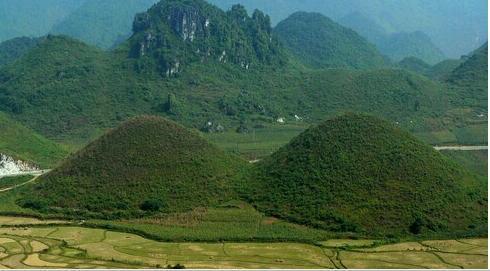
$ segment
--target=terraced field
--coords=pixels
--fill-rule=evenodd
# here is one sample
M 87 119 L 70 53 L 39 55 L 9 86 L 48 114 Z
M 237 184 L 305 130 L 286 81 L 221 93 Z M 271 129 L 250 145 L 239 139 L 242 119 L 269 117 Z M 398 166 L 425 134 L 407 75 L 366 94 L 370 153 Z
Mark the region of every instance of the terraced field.
M 376 240 L 330 240 L 316 244 L 284 243 L 168 243 L 154 241 L 132 234 L 68 225 L 51 226 L 43 225 L 37 219 L 27 219 L 0 217 L 0 268 L 157 268 L 180 264 L 188 268 L 343 268 L 487 268 L 487 239 L 473 239 L 412 242 L 376 246 Z M 28 224 L 32 226 L 17 226 L 22 223 Z

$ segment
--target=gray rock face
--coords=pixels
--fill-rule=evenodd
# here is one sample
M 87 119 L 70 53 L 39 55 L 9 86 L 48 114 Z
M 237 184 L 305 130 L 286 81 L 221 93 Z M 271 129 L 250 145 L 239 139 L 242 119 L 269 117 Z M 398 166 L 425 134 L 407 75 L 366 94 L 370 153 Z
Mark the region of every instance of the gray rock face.
M 193 42 L 195 38 L 196 33 L 205 34 L 204 31 L 206 28 L 206 23 L 207 19 L 202 16 L 196 8 L 192 7 L 185 7 L 177 9 L 173 9 L 168 18 L 168 23 L 171 27 L 184 41 L 188 41 Z
M 183 71 L 187 65 L 193 62 L 202 62 L 211 61 L 234 64 L 246 70 L 254 68 L 260 65 L 273 65 L 285 63 L 287 59 L 278 41 L 273 35 L 269 17 L 259 11 L 255 11 L 252 16 L 248 15 L 244 7 L 237 5 L 230 10 L 226 12 L 201 0 L 167 0 L 158 3 L 146 12 L 137 15 L 133 24 L 134 34 L 130 40 L 131 48 L 131 57 L 137 59 L 142 70 L 146 70 L 156 67 L 162 76 L 171 77 Z

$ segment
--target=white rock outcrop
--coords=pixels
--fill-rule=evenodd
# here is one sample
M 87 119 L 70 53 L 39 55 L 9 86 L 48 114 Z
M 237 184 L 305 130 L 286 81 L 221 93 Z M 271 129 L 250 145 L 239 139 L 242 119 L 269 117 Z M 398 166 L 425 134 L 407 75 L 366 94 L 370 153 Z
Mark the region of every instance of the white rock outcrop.
M 33 165 L 29 163 L 23 161 L 17 160 L 7 155 L 0 153 L 0 177 L 10 175 L 21 174 L 25 172 L 39 171 L 40 169 Z

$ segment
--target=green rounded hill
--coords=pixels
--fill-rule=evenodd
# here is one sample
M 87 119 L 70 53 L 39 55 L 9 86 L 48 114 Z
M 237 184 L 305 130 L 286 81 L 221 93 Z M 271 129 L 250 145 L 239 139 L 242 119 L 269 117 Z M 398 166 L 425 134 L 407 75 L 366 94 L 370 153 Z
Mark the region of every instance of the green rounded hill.
M 233 198 L 232 180 L 246 162 L 236 157 L 227 154 L 211 145 L 196 133 L 164 118 L 145 116 L 132 119 L 98 139 L 68 159 L 58 168 L 41 178 L 30 194 L 20 201 L 20 205 L 51 212 L 57 210 L 66 213 L 97 215 L 129 216 L 142 215 L 149 211 L 174 212 L 183 211 L 197 207 L 214 205 Z
M 402 236 L 410 234 L 445 235 L 468 234 L 468 232 L 486 232 L 487 218 L 487 209 L 486 182 L 471 175 L 429 146 L 419 141 L 408 133 L 387 122 L 366 115 L 349 114 L 326 121 L 317 127 L 308 129 L 270 157 L 258 163 L 244 193 L 256 206 L 259 210 L 271 215 L 299 223 L 341 232 L 352 232 L 372 236 Z
M 378 51 L 376 47 L 352 30 L 344 27 L 336 23 L 329 18 L 318 13 L 296 12 L 276 26 L 274 30 L 277 35 L 284 46 L 288 49 L 290 53 L 307 66 L 313 68 L 347 68 L 362 69 L 381 68 L 386 66 L 390 63 Z

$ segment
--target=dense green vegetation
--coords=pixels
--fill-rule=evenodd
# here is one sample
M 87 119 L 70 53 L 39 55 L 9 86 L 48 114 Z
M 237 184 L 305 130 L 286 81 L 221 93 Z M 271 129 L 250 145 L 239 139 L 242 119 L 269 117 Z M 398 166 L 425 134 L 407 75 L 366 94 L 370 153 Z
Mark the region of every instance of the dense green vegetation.
M 50 33 L 67 35 L 95 46 L 106 49 L 113 47 L 115 45 L 124 41 L 130 36 L 132 23 L 134 19 L 135 14 L 146 10 L 158 1 L 156 0 L 106 0 L 102 1 L 96 0 L 84 0 L 80 7 L 73 11 L 65 18 L 52 27 Z
M 463 166 L 475 173 L 488 179 L 488 151 L 484 150 L 480 151 L 457 151 L 445 150 L 440 152 L 449 157 Z
M 98 126 L 105 126 L 101 118 L 110 119 L 113 114 L 108 114 L 105 110 L 111 103 L 112 98 L 118 94 L 113 91 L 117 88 L 124 89 L 131 86 L 131 79 L 127 77 L 123 86 L 122 79 L 118 81 L 119 76 L 116 70 L 111 70 L 110 57 L 101 51 L 77 41 L 64 37 L 48 36 L 45 40 L 14 63 L 1 71 L 0 80 L 0 110 L 9 113 L 16 119 L 44 135 L 51 138 L 58 137 L 65 133 L 74 133 L 78 130 L 83 130 L 89 121 L 85 115 L 99 116 Z M 87 141 L 86 137 L 94 137 L 91 134 L 87 135 L 80 132 L 76 137 Z M 107 88 L 107 84 L 112 86 Z
M 174 0 L 163 2 L 137 17 L 134 24 L 136 32 L 130 40 L 113 52 L 106 52 L 63 36 L 49 36 L 33 49 L 16 61 L 0 70 L 0 109 L 24 125 L 51 139 L 80 146 L 99 136 L 108 128 L 114 127 L 130 117 L 142 114 L 163 115 L 188 126 L 208 132 L 251 132 L 262 127 L 271 127 L 278 118 L 284 118 L 288 124 L 308 125 L 345 111 L 369 112 L 389 119 L 433 142 L 437 137 L 425 135 L 443 131 L 454 143 L 460 139 L 454 133 L 468 127 L 466 111 L 452 108 L 444 85 L 401 70 L 374 70 L 370 71 L 328 70 L 311 71 L 298 67 L 283 54 L 284 49 L 273 40 L 268 17 L 257 11 L 250 18 L 242 7 L 236 6 L 228 12 L 224 12 L 202 1 Z M 196 30 L 187 23 L 185 29 L 181 27 L 179 17 L 184 15 L 196 25 Z M 213 54 L 205 61 L 200 57 L 205 48 L 213 48 Z M 162 19 L 159 12 L 170 15 L 170 20 Z M 286 65 L 267 65 L 280 62 Z M 226 50 L 226 57 L 222 57 L 222 50 Z M 210 21 L 207 28 L 206 17 Z
M 463 104 L 469 106 L 474 106 L 479 108 L 482 110 L 487 111 L 488 91 L 488 43 L 485 44 L 472 53 L 470 57 L 453 71 L 448 79 L 448 82 L 453 85 L 459 88 L 455 90 L 457 97 L 455 100 L 457 104 Z
M 357 69 L 376 68 L 385 66 L 387 62 L 374 46 L 369 43 L 362 37 L 352 30 L 345 28 L 319 13 L 296 12 L 292 15 L 277 25 L 274 31 L 278 36 L 283 44 L 290 52 L 293 55 L 306 65 L 315 68 L 353 68 Z
M 56 212 L 60 211 L 66 214 L 87 214 L 105 218 L 125 216 L 135 216 L 157 212 L 169 213 L 189 210 L 196 207 L 203 207 L 217 204 L 233 198 L 232 181 L 240 172 L 245 162 L 216 148 L 208 143 L 197 134 L 173 122 L 157 117 L 141 117 L 130 120 L 117 129 L 111 131 L 72 156 L 59 167 L 42 177 L 36 186 L 19 202 L 22 206 L 44 211 Z
M 17 123 L 4 114 L 0 112 L 0 152 L 21 160 L 35 164 L 43 168 L 50 168 L 54 166 L 63 158 L 67 155 L 67 151 L 59 145 L 49 140 L 29 129 Z
M 26 53 L 40 42 L 41 39 L 24 37 L 19 37 L 21 38 L 16 38 L 9 40 L 0 43 L 0 67 L 4 66 L 11 63 Z
M 316 127 L 307 130 L 271 156 L 257 163 L 254 175 L 241 187 L 245 196 L 262 212 L 299 223 L 327 229 L 333 231 L 366 233 L 375 235 L 440 234 L 454 234 L 460 232 L 484 233 L 487 229 L 487 185 L 486 180 L 471 174 L 430 147 L 422 143 L 406 132 L 388 123 L 369 116 L 350 114 L 329 120 Z
M 135 35 L 126 43 L 113 52 L 106 52 L 63 36 L 47 36 L 40 44 L 13 63 L 0 70 L 0 110 L 9 114 L 11 118 L 49 138 L 79 147 L 101 135 L 106 129 L 114 127 L 130 117 L 143 114 L 161 115 L 209 133 L 225 131 L 223 135 L 209 135 L 219 139 L 226 149 L 236 151 L 236 142 L 231 141 L 254 133 L 278 136 L 258 145 L 254 142 L 244 145 L 245 154 L 250 158 L 271 153 L 295 134 L 284 136 L 282 132 L 275 133 L 278 118 L 284 118 L 287 125 L 304 127 L 345 111 L 368 112 L 397 122 L 430 143 L 451 143 L 486 142 L 485 124 L 473 121 L 475 115 L 481 115 L 481 110 L 459 98 L 467 92 L 456 84 L 448 97 L 445 85 L 401 70 L 374 70 L 370 71 L 332 70 L 311 71 L 294 64 L 296 60 L 289 58 L 289 65 L 282 48 L 272 40 L 270 44 L 261 42 L 271 35 L 268 17 L 257 11 L 250 18 L 242 7 L 237 6 L 225 13 L 202 1 L 175 0 L 160 3 L 147 13 L 139 15 L 135 23 Z M 195 24 L 197 28 L 181 28 L 179 17 L 184 15 Z M 217 54 L 204 61 L 199 57 L 207 47 L 213 47 Z M 159 17 L 159 11 L 171 16 L 169 21 Z M 227 49 L 226 57 L 221 58 L 222 49 Z M 210 18 L 207 32 L 205 18 Z M 248 67 L 241 60 L 252 61 Z M 284 65 L 267 65 L 284 61 Z M 240 18 L 246 19 L 244 24 L 239 24 Z M 172 78 L 161 78 L 169 73 Z M 174 52 L 181 52 L 174 59 Z M 140 51 L 143 42 L 144 55 Z M 190 40 L 190 33 L 195 36 Z
M 210 63 L 191 63 L 175 78 L 163 80 L 158 74 L 139 73 L 132 71 L 132 60 L 126 60 L 126 50 L 107 53 L 65 37 L 48 36 L 46 40 L 16 62 L 0 71 L 0 108 L 25 125 L 48 137 L 67 142 L 84 143 L 100 135 L 104 129 L 115 126 L 129 117 L 141 114 L 154 114 L 167 116 L 188 126 L 200 129 L 205 127 L 207 122 L 223 126 L 226 130 L 235 131 L 242 125 L 251 129 L 276 122 L 277 117 L 284 117 L 288 123 L 296 123 L 294 114 L 303 119 L 298 122 L 313 123 L 346 110 L 374 113 L 400 123 L 404 127 L 418 131 L 436 129 L 442 125 L 437 123 L 449 108 L 443 86 L 420 76 L 399 70 L 352 71 L 344 70 L 331 70 L 307 72 L 290 68 L 256 67 L 246 71 L 238 65 L 210 61 Z M 447 120 L 449 124 L 455 122 L 453 118 Z M 169 96 L 173 101 L 169 109 Z
M 430 71 L 432 67 L 421 59 L 414 57 L 407 57 L 398 63 L 398 66 L 407 70 L 408 70 L 421 74 L 426 74 Z

